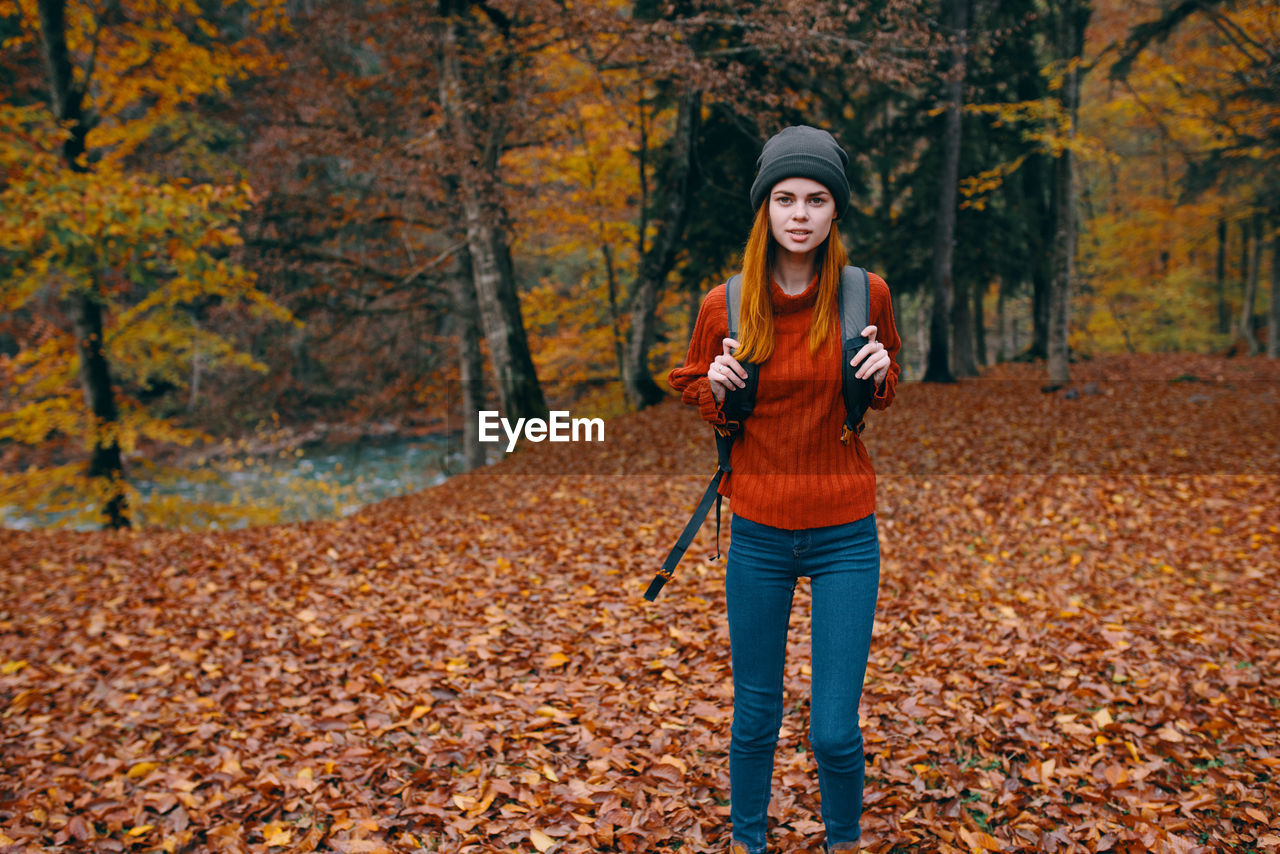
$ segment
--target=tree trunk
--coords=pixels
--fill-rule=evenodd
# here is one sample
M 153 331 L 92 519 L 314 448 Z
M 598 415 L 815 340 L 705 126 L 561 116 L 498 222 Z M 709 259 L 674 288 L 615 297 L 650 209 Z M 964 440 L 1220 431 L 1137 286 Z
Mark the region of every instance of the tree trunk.
M 1024 166 L 1022 184 L 1024 198 L 1029 201 L 1033 220 L 1029 225 L 1029 252 L 1027 264 L 1031 286 L 1031 340 L 1025 353 L 1019 356 L 1020 360 L 1046 359 L 1048 354 L 1048 338 L 1051 272 L 1051 259 L 1049 248 L 1052 244 L 1054 204 L 1056 197 L 1053 182 L 1046 177 L 1047 160 L 1044 155 L 1034 153 L 1029 155 Z M 1021 99 L 1028 100 L 1038 97 L 1034 89 L 1020 85 L 1019 90 Z
M 692 341 L 702 297 L 701 289 L 695 281 L 688 281 L 686 285 L 686 328 L 683 340 Z
M 891 309 L 896 322 L 900 323 L 905 322 L 905 316 L 902 303 L 903 299 L 903 295 L 901 289 L 896 289 L 891 291 Z M 900 360 L 902 372 L 900 379 L 906 380 L 911 378 L 909 377 L 906 359 Z M 908 337 L 905 333 L 905 328 L 899 328 L 901 338 L 905 342 Z
M 122 456 L 117 437 L 118 414 L 104 342 L 102 305 L 99 300 L 97 275 L 91 271 L 89 282 L 73 295 L 70 307 L 79 357 L 79 377 L 90 422 L 93 445 L 86 473 L 102 496 L 104 528 L 129 527 Z M 63 166 L 71 172 L 86 171 L 80 160 L 84 152 L 89 128 L 83 112 L 84 83 L 77 85 L 66 39 L 65 0 L 39 0 L 39 10 L 45 57 L 50 79 L 52 103 L 56 117 L 70 128 L 70 132 L 63 145 Z
M 70 133 L 63 146 L 64 165 L 74 171 L 85 171 L 79 163 L 79 158 L 84 152 L 89 128 L 83 112 L 84 87 L 87 81 L 77 85 L 66 39 L 65 12 L 65 0 L 39 0 L 39 13 L 44 46 L 44 55 L 50 78 L 52 102 L 55 114 L 59 120 L 69 126 Z
M 641 409 L 664 400 L 665 394 L 653 379 L 648 356 L 656 335 L 656 310 L 659 296 L 676 258 L 679 243 L 684 231 L 688 208 L 689 177 L 701 103 L 701 93 L 691 90 L 681 96 L 678 107 L 676 128 L 672 141 L 671 167 L 665 175 L 659 191 L 658 232 L 650 246 L 644 250 L 631 302 L 630 325 L 624 361 L 624 382 L 628 398 L 636 409 Z
M 1055 237 L 1053 247 L 1053 274 L 1050 282 L 1048 338 L 1048 377 L 1051 382 L 1070 382 L 1068 346 L 1070 293 L 1074 269 L 1075 227 L 1074 204 L 1075 200 L 1073 154 L 1065 149 L 1058 157 L 1055 180 L 1059 187 L 1056 216 Z
M 483 358 L 480 345 L 480 331 L 477 319 L 478 311 L 468 255 L 465 251 L 461 253 L 462 262 L 458 271 L 449 278 L 454 311 L 455 329 L 458 336 L 458 354 L 461 409 L 463 420 L 463 435 L 461 449 L 463 471 L 469 471 L 486 465 L 485 447 L 479 440 L 478 413 L 484 406 Z
M 1268 337 L 1266 349 L 1266 355 L 1273 359 L 1280 358 L 1280 226 L 1272 236 L 1271 244 L 1272 254 L 1272 262 L 1270 280 L 1271 289 L 1268 326 Z
M 1032 336 L 1025 355 L 1030 359 L 1047 359 L 1048 355 L 1049 322 L 1052 291 L 1052 275 L 1045 264 L 1035 263 L 1032 275 Z
M 916 305 L 915 318 L 915 331 L 917 342 L 917 349 L 920 354 L 921 367 L 927 366 L 930 341 L 930 334 L 929 313 L 931 309 L 931 302 L 926 294 L 921 292 Z
M 1249 356 L 1258 355 L 1261 351 L 1261 345 L 1254 331 L 1254 312 L 1260 272 L 1262 233 L 1262 214 L 1255 214 L 1253 218 L 1242 223 L 1247 261 L 1245 273 L 1245 289 L 1239 323 L 1239 335 L 1245 341 Z
M 974 337 L 976 363 L 979 367 L 988 365 L 984 309 L 985 287 L 976 287 L 972 289 L 973 305 L 973 313 L 972 325 Z
M 75 298 L 74 323 L 79 361 L 79 377 L 92 425 L 93 446 L 87 476 L 104 484 L 102 515 L 105 527 L 116 529 L 129 527 L 124 489 L 122 457 L 116 435 L 118 414 L 111 381 L 109 365 L 104 352 L 102 311 L 95 294 L 81 291 Z
M 1050 382 L 1063 383 L 1070 381 L 1068 340 L 1069 336 L 1069 312 L 1074 273 L 1077 219 L 1076 211 L 1077 193 L 1073 154 L 1070 143 L 1075 137 L 1079 110 L 1080 72 L 1074 64 L 1066 73 L 1061 92 L 1062 105 L 1068 120 L 1068 144 L 1057 158 L 1055 173 L 1057 193 L 1054 218 L 1055 230 L 1053 245 L 1053 273 L 1049 308 L 1048 375 Z M 1066 63 L 1080 58 L 1083 52 L 1084 29 L 1090 13 L 1088 0 L 1068 0 L 1061 9 L 1059 27 L 1059 58 Z
M 193 350 L 191 360 L 191 376 L 187 407 L 188 413 L 193 412 L 198 402 L 201 376 L 201 355 L 198 338 L 193 344 Z
M 1248 219 L 1242 219 L 1240 223 L 1240 232 L 1241 238 L 1239 264 L 1239 285 L 1242 297 L 1247 286 L 1248 271 L 1250 260 L 1250 223 Z M 1231 331 L 1239 338 L 1238 317 L 1233 323 Z
M 481 323 L 489 349 L 491 367 L 498 391 L 501 410 L 506 418 L 546 418 L 547 408 L 529 349 L 504 229 L 496 212 L 484 204 L 479 194 L 463 189 L 463 207 L 465 212 L 468 250 L 471 258 L 473 284 Z
M 1007 310 L 1006 295 L 1008 276 L 1002 276 L 999 285 L 997 295 L 997 326 L 999 341 L 997 355 L 997 362 L 1003 362 L 1008 361 L 1014 351 L 1013 347 L 1011 323 L 1011 313 Z
M 1227 241 L 1227 224 L 1225 219 L 1220 217 L 1217 226 L 1217 246 L 1216 269 L 1217 299 L 1217 333 L 1224 335 L 1230 333 L 1230 315 L 1226 297 L 1226 263 Z
M 968 315 L 967 299 L 955 299 L 952 263 L 955 230 L 958 171 L 961 136 L 961 117 L 965 60 L 965 27 L 968 11 L 968 0 L 951 0 L 952 49 L 947 84 L 947 103 L 942 172 L 940 176 L 931 281 L 933 294 L 933 303 L 930 322 L 930 344 L 924 382 L 954 382 L 951 366 L 949 335 L 954 328 L 959 342 L 968 345 L 967 360 L 972 362 L 972 348 L 968 338 L 968 323 L 964 330 L 955 325 L 957 306 L 962 315 Z
M 952 354 L 953 374 L 957 377 L 973 377 L 978 375 L 977 344 L 973 304 L 976 290 L 968 278 L 963 276 L 957 279 L 953 277 L 954 294 L 951 321 L 953 350 Z
M 621 328 L 622 315 L 619 304 L 618 276 L 612 246 L 606 242 L 602 242 L 602 254 L 605 264 L 610 316 L 611 337 L 613 344 L 618 381 L 621 381 L 625 374 L 625 343 Z
M 478 313 L 489 349 L 490 362 L 504 418 L 546 418 L 547 408 L 529 349 L 506 234 L 506 227 L 497 198 L 500 186 L 499 160 L 504 143 L 505 122 L 502 116 L 466 115 L 459 102 L 460 94 L 474 83 L 463 78 L 457 59 L 458 26 L 449 2 L 442 2 L 441 63 L 440 96 L 447 132 L 461 167 L 456 179 L 461 199 Z M 507 105 L 499 100 L 492 110 L 503 110 Z

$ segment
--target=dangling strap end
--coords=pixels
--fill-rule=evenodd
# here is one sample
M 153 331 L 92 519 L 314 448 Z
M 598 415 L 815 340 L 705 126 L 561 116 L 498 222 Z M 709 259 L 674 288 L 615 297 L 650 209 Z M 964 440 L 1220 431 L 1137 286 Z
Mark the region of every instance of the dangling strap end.
M 718 436 L 725 437 L 731 437 L 741 426 L 740 421 L 729 421 L 723 424 L 712 425 L 712 429 Z
M 644 594 L 644 598 L 649 601 L 655 601 L 659 593 L 667 581 L 667 577 L 658 574 L 652 581 Z
M 846 422 L 843 426 L 840 438 L 840 442 L 845 445 L 849 445 L 854 432 Z
M 719 551 L 719 509 L 722 497 L 718 494 L 718 487 L 724 475 L 724 470 L 718 470 L 709 483 L 694 513 L 644 594 L 645 600 L 654 601 L 666 582 L 672 578 L 676 567 L 697 533 L 706 517 L 713 502 L 717 505 L 717 551 Z

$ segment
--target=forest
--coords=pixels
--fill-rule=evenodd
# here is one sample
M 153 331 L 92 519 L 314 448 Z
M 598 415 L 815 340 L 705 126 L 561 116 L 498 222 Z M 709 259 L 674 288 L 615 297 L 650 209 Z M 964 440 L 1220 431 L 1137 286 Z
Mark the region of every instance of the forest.
M 732 687 L 719 533 L 708 523 L 656 603 L 641 596 L 716 464 L 710 431 L 665 380 L 683 361 L 702 296 L 741 268 L 760 145 L 788 124 L 827 128 L 849 153 L 850 209 L 839 225 L 852 262 L 884 276 L 903 343 L 897 401 L 869 418 L 864 440 L 876 468 L 882 585 L 861 711 L 867 770 L 864 852 L 1207 852 L 1280 850 L 1280 758 L 1273 739 L 1280 694 L 1280 605 L 1280 7 L 1269 0 L 432 0 L 0 0 L 0 851 L 725 852 Z M 327 442 L 361 449 L 389 437 L 436 442 L 444 454 L 437 486 L 415 481 L 375 504 L 335 495 L 328 513 L 283 515 L 284 492 L 336 490 L 311 472 L 267 495 L 212 498 L 165 485 L 233 481 Z M 818 788 L 808 736 L 808 588 L 796 591 L 770 832 L 773 851 L 821 851 Z M 543 420 L 568 411 L 603 441 L 485 450 L 476 413 Z
M 955 381 L 1007 360 L 1044 360 L 1046 381 L 1067 382 L 1072 362 L 1113 353 L 1277 353 L 1276 10 L 1271 3 L 944 2 L 767 4 L 547 3 L 130 2 L 8 2 L 0 6 L 4 244 L 0 248 L 0 379 L 7 391 L 0 413 L 0 504 L 61 509 L 112 527 L 218 518 L 137 492 L 131 481 L 162 478 L 177 449 L 319 422 L 454 434 L 473 422 L 461 414 L 495 406 L 514 419 L 569 405 L 587 415 L 619 415 L 665 399 L 665 372 L 680 362 L 700 296 L 734 270 L 752 216 L 745 199 L 762 139 L 789 123 L 828 127 L 851 153 L 852 208 L 842 233 L 856 262 L 889 280 L 904 341 L 905 380 Z M 482 462 L 471 431 L 455 440 L 465 469 Z

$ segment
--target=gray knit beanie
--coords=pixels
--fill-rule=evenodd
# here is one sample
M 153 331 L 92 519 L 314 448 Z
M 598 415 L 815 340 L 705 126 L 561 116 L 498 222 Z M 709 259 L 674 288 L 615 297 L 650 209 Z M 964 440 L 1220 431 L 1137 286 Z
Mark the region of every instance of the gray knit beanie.
M 837 218 L 842 218 L 849 205 L 850 190 L 846 174 L 848 155 L 827 131 L 808 126 L 792 126 L 784 129 L 766 142 L 757 163 L 757 175 L 749 192 L 753 211 L 758 210 L 777 182 L 794 177 L 809 178 L 822 184 L 832 193 L 837 210 Z

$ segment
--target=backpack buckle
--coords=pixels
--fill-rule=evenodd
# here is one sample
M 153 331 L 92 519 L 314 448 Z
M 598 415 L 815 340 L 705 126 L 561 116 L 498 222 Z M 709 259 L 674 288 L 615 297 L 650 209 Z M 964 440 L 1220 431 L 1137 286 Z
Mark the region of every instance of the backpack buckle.
M 842 426 L 840 441 L 844 445 L 848 446 L 854 435 L 860 435 L 865 428 L 866 424 L 865 420 L 860 420 L 858 424 L 855 428 L 851 428 L 847 422 Z

